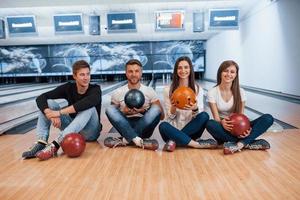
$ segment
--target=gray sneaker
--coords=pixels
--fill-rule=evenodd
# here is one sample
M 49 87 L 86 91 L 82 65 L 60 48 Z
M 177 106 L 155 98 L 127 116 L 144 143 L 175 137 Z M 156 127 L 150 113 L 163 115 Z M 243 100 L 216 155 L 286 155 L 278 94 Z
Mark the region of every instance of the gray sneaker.
M 270 149 L 270 145 L 266 140 L 262 139 L 259 139 L 252 142 L 252 143 L 245 146 L 246 149 L 255 150 L 263 150 Z
M 199 148 L 204 149 L 214 149 L 218 147 L 217 141 L 213 139 L 209 138 L 211 139 L 204 139 L 206 140 L 200 139 L 197 140 L 197 141 L 200 145 L 201 147 Z
M 238 147 L 237 143 L 233 142 L 226 142 L 222 145 L 224 146 L 223 153 L 226 155 L 235 153 L 240 151 L 242 150 Z
M 39 140 L 35 143 L 34 143 L 32 147 L 31 146 L 29 150 L 22 153 L 22 158 L 25 159 L 34 158 L 36 157 L 36 153 L 41 150 L 44 149 L 47 143 L 45 141 Z
M 123 138 L 121 137 L 108 137 L 104 140 L 104 144 L 106 147 L 113 148 L 120 146 L 125 146 L 127 145 L 123 142 Z

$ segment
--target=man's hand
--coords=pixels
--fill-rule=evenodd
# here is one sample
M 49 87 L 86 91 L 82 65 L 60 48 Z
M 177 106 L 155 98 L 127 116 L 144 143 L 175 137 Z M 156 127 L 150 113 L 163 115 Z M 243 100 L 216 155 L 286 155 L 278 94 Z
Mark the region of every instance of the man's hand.
M 134 115 L 132 114 L 142 113 L 143 114 L 146 110 L 143 108 L 138 109 L 136 108 L 131 108 L 133 109 L 126 107 L 128 106 L 125 106 L 122 112 L 126 115 Z
M 60 128 L 61 126 L 61 121 L 59 117 L 55 117 L 57 118 L 52 118 L 50 119 L 52 123 L 52 125 L 56 128 Z
M 48 109 L 50 110 L 45 111 L 45 114 L 48 119 L 55 118 L 59 118 L 60 117 L 60 113 L 61 112 L 52 110 Z

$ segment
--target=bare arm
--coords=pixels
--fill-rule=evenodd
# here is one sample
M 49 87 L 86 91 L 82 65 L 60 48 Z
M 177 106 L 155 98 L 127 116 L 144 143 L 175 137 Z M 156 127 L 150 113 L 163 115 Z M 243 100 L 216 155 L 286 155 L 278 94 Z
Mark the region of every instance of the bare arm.
M 211 103 L 209 102 L 210 109 L 212 113 L 213 117 L 216 121 L 221 122 L 221 119 L 219 115 L 218 109 L 216 105 L 216 103 Z

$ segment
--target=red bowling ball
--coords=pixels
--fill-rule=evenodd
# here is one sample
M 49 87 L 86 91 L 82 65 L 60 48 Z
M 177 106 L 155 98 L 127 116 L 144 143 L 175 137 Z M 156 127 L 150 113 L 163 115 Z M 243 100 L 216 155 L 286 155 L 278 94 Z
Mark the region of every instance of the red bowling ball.
M 231 131 L 230 131 L 232 135 L 238 136 L 242 134 L 250 128 L 250 122 L 248 118 L 248 117 L 243 114 L 232 113 L 229 117 L 230 121 L 232 121 L 232 123 L 233 127 Z
M 85 138 L 80 134 L 76 133 L 71 133 L 67 135 L 66 135 L 63 140 L 61 144 L 61 146 L 64 152 L 65 153 L 70 157 L 77 157 L 81 155 L 84 152 L 86 144 L 85 142 Z

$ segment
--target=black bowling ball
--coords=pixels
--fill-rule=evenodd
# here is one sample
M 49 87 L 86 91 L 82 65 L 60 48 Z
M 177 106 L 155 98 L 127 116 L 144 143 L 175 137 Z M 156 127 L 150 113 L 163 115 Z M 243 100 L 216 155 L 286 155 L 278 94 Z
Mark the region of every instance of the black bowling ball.
M 132 89 L 128 91 L 125 95 L 124 99 L 125 103 L 127 106 L 127 107 L 131 109 L 136 108 L 138 109 L 142 107 L 145 101 L 145 98 L 143 94 L 140 90 L 136 89 Z

